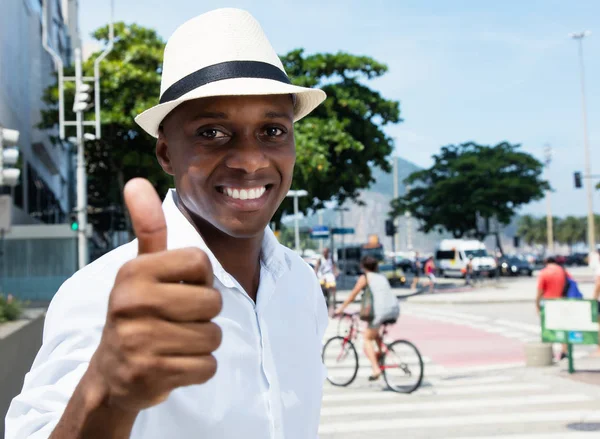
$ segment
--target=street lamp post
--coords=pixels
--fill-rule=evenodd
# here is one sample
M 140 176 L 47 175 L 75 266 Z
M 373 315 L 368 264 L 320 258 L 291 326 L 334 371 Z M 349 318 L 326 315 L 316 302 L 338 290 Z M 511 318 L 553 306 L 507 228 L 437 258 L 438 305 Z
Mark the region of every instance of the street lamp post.
M 546 194 L 547 206 L 547 246 L 549 255 L 553 254 L 554 250 L 553 243 L 554 245 L 553 228 L 553 221 L 551 205 L 550 189 L 549 188 Z M 547 143 L 544 147 L 545 158 L 546 172 L 549 173 L 549 167 L 551 162 L 552 154 L 551 146 Z
M 293 203 L 294 201 L 294 215 L 295 237 L 295 249 L 297 253 L 301 251 L 300 247 L 299 226 L 299 210 L 298 201 L 299 197 L 303 197 L 308 195 L 308 192 L 305 190 L 289 190 L 286 196 L 290 197 L 290 196 L 294 198 Z
M 588 137 L 587 118 L 585 92 L 584 60 L 583 55 L 583 39 L 587 36 L 591 35 L 590 31 L 569 34 L 569 36 L 578 41 L 580 67 L 581 89 L 581 97 L 584 139 L 585 159 L 585 176 L 591 176 L 591 163 L 589 142 Z M 588 216 L 587 224 L 588 228 L 588 244 L 590 257 L 596 251 L 595 246 L 595 230 L 593 206 L 593 182 L 588 177 L 587 180 Z
M 345 235 L 343 232 L 341 235 L 342 258 L 343 264 L 343 270 L 340 270 L 343 275 L 345 280 L 345 274 L 347 271 L 346 255 L 345 240 Z M 344 227 L 344 218 L 343 213 L 348 211 L 351 209 L 344 207 L 338 207 L 334 209 L 334 210 L 340 213 L 340 228 L 343 229 Z M 332 243 L 333 241 L 333 233 L 332 235 Z

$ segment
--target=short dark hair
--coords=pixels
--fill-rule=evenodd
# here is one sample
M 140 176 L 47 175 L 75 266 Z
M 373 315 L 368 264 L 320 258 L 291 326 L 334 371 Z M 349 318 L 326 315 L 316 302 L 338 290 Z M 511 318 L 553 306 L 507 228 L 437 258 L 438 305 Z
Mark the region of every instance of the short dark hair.
M 547 264 L 552 263 L 556 263 L 556 258 L 552 256 L 548 256 L 550 257 L 547 257 L 545 261 Z
M 377 272 L 378 270 L 378 260 L 372 256 L 368 255 L 365 255 L 361 260 L 361 266 L 367 270 L 373 272 Z

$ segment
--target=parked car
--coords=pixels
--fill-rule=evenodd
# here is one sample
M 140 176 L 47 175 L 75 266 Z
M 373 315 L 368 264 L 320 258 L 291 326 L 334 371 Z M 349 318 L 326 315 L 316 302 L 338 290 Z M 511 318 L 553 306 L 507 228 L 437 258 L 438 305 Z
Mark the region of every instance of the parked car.
M 415 270 L 415 265 L 413 260 L 406 258 L 400 257 L 396 256 L 398 257 L 395 257 L 396 265 L 397 267 L 401 268 L 404 272 L 405 273 L 413 273 Z
M 403 269 L 398 266 L 397 264 L 395 268 L 392 260 L 385 260 L 379 263 L 379 272 L 385 276 L 388 280 L 391 286 L 405 285 L 406 281 L 406 277 Z
M 517 276 L 522 274 L 525 275 L 532 276 L 534 268 L 532 264 L 525 259 L 513 256 L 505 256 L 499 259 L 499 263 L 501 270 L 501 274 L 507 276 Z
M 577 252 L 570 255 L 566 258 L 566 265 L 569 266 L 587 266 L 588 264 L 588 254 L 586 253 Z

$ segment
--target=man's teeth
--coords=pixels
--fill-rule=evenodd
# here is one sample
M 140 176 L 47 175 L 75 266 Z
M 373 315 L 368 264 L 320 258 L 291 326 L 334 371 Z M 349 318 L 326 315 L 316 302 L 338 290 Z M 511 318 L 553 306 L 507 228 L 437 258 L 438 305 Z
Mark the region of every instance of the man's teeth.
M 233 199 L 250 200 L 259 198 L 266 192 L 266 187 L 262 187 L 249 189 L 241 189 L 225 188 L 224 193 L 230 197 L 235 198 Z

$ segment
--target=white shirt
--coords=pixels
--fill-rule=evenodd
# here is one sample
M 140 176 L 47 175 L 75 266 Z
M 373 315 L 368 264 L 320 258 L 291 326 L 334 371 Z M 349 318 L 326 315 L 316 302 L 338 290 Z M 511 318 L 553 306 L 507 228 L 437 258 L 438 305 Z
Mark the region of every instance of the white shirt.
M 218 365 L 217 374 L 205 384 L 175 389 L 165 402 L 141 412 L 135 421 L 131 439 L 198 438 L 304 439 L 317 437 L 323 384 L 326 374 L 321 358 L 321 343 L 328 321 L 324 298 L 313 270 L 295 253 L 279 244 L 270 229 L 266 229 L 262 247 L 260 281 L 256 305 L 247 295 L 237 281 L 224 270 L 193 227 L 181 213 L 175 204 L 171 190 L 162 204 L 168 225 L 168 249 L 196 246 L 206 251 L 214 269 L 214 285 L 223 295 L 223 310 L 215 320 L 223 330 L 222 345 L 214 352 Z M 122 265 L 137 255 L 137 240 L 114 250 L 78 272 L 65 282 L 53 299 L 46 317 L 42 346 L 24 383 L 22 393 L 13 399 L 6 418 L 6 439 L 49 438 L 99 343 L 106 316 L 108 300 L 117 272 Z

